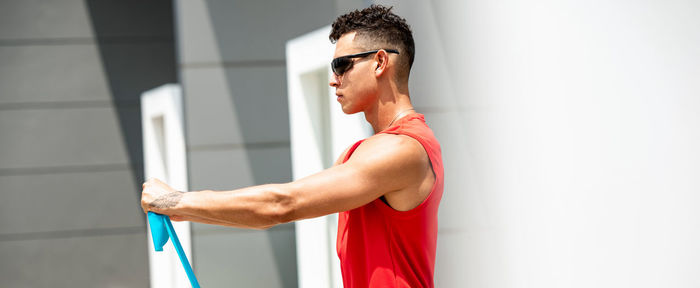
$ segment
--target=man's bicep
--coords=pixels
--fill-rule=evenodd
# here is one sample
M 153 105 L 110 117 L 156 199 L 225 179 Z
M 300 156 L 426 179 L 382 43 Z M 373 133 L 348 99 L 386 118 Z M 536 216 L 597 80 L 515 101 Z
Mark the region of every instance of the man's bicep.
M 294 219 L 303 219 L 316 217 L 338 212 L 350 210 L 366 204 L 386 193 L 385 186 L 381 185 L 372 174 L 361 165 L 347 163 L 342 165 L 338 165 L 299 180 L 287 184 L 286 188 L 292 197 L 295 212 Z
M 390 192 L 401 190 L 415 182 L 417 178 L 415 172 L 420 166 L 420 157 L 423 150 L 421 146 L 416 147 L 412 140 L 397 136 L 384 135 L 365 142 L 357 148 L 350 159 L 341 165 L 335 166 L 313 175 L 288 184 L 289 192 L 294 204 L 295 219 L 310 218 L 353 209 L 366 204 Z

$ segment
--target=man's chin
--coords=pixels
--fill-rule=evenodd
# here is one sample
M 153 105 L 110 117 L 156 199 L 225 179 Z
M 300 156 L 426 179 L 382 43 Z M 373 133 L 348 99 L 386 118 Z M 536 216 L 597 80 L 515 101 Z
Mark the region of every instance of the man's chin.
M 341 108 L 344 114 L 349 115 L 355 114 L 362 111 L 356 110 L 355 110 L 351 107 L 347 107 L 343 106 Z

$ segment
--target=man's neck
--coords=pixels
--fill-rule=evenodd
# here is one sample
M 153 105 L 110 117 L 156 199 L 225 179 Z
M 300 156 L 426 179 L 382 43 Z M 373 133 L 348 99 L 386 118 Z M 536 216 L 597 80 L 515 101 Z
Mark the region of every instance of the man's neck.
M 372 127 L 375 134 L 389 127 L 389 125 L 394 123 L 405 116 L 412 113 L 412 106 L 409 95 L 406 93 L 400 93 L 395 89 L 391 89 L 382 94 L 377 98 L 378 102 L 372 108 L 364 112 L 366 120 Z

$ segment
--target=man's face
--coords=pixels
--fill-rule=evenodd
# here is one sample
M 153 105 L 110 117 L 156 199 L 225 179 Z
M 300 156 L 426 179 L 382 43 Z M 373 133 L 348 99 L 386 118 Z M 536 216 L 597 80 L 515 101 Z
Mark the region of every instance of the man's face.
M 364 57 L 351 59 L 353 62 L 352 68 L 346 71 L 340 76 L 333 74 L 329 85 L 336 88 L 336 92 L 337 100 L 341 105 L 343 112 L 347 114 L 352 114 L 366 110 L 369 106 L 375 102 L 377 82 L 374 76 L 374 68 L 376 63 L 374 60 L 375 53 Z M 334 58 L 366 51 L 355 40 L 355 31 L 341 36 L 336 43 L 336 48 L 333 58 Z

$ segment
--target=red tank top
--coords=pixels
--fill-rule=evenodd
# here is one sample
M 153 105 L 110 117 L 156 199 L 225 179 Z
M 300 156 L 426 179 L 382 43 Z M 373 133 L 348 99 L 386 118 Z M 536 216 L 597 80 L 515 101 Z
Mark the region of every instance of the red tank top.
M 408 211 L 395 210 L 379 199 L 352 210 L 339 213 L 337 244 L 337 252 L 340 259 L 344 287 L 434 287 L 433 276 L 435 260 L 437 236 L 437 215 L 439 203 L 443 192 L 443 169 L 440 145 L 427 125 L 423 115 L 415 113 L 399 119 L 395 124 L 379 133 L 407 135 L 419 141 L 427 153 L 436 177 L 434 186 L 426 199 L 417 207 Z M 342 162 L 346 162 L 364 139 L 354 144 L 348 151 Z

